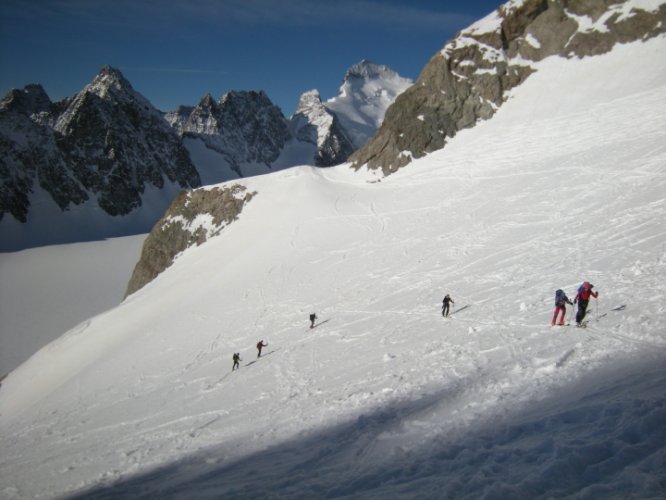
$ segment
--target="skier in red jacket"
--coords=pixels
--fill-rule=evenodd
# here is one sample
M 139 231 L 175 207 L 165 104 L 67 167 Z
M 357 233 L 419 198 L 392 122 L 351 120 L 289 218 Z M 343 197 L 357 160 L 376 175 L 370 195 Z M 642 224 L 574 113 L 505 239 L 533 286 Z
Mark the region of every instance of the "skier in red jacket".
M 588 304 L 590 297 L 598 298 L 598 292 L 592 291 L 593 285 L 586 281 L 581 285 L 575 298 L 573 303 L 578 303 L 578 308 L 577 312 L 576 319 L 577 326 L 581 326 L 583 321 L 585 317 Z
M 269 344 L 264 343 L 263 340 L 260 340 L 256 345 L 258 352 L 257 358 L 259 358 L 261 356 L 261 352 L 262 348 L 267 346 Z

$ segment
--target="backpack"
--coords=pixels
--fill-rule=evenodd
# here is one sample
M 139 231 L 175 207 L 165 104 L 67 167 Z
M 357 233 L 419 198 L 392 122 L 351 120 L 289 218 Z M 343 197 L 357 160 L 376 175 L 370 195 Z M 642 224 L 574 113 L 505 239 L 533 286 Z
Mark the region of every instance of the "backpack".
M 566 296 L 562 289 L 558 289 L 555 293 L 555 305 L 558 306 L 562 305 L 565 301 Z

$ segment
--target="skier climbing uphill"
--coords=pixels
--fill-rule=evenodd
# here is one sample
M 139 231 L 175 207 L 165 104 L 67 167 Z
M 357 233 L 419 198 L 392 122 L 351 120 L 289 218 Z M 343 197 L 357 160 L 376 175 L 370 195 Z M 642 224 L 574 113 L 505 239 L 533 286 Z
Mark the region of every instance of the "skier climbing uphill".
M 593 285 L 586 281 L 581 286 L 578 290 L 578 292 L 573 302 L 578 304 L 578 309 L 576 319 L 577 326 L 582 326 L 582 323 L 586 315 L 587 308 L 590 297 L 598 298 L 598 292 L 592 291 Z
M 455 304 L 455 303 L 448 293 L 446 295 L 443 300 L 442 311 L 442 316 L 447 317 L 448 317 L 449 313 L 450 304 Z
M 240 357 L 239 353 L 234 353 L 233 356 L 233 362 L 232 371 L 239 369 L 240 365 L 239 364 L 240 361 L 242 361 Z
M 566 311 L 566 303 L 573 305 L 572 301 L 567 297 L 563 290 L 557 289 L 555 296 L 555 309 L 551 324 L 554 326 L 557 324 L 563 327 Z M 560 316 L 559 322 L 557 322 L 558 313 L 561 313 Z
M 257 357 L 258 359 L 261 355 L 262 348 L 267 346 L 269 344 L 264 343 L 263 339 L 262 341 L 261 339 L 257 344 L 256 346 L 258 351 Z

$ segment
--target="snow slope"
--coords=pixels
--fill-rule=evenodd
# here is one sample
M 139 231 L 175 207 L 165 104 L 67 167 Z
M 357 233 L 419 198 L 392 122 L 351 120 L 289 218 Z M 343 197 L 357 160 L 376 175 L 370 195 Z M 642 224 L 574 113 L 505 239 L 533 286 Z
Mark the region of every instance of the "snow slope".
M 134 266 L 138 260 L 145 235 L 138 235 L 93 242 L 42 247 L 10 253 L 0 253 L 0 377 L 12 371 L 43 346 L 60 337 L 63 333 L 86 319 L 116 306 L 121 302 Z
M 322 497 L 407 498 L 663 497 L 665 493 L 666 407 L 666 172 L 666 38 L 619 46 L 607 55 L 579 60 L 546 59 L 492 119 L 460 133 L 444 148 L 383 179 L 342 166 L 330 169 L 300 167 L 237 181 L 258 192 L 236 222 L 201 247 L 186 251 L 163 275 L 110 311 L 86 321 L 34 355 L 7 378 L 0 390 L 0 491 L 5 498 L 48 498 L 66 495 L 100 498 L 318 498 Z M 601 296 L 591 304 L 589 329 L 550 328 L 554 290 L 561 287 L 571 296 L 582 279 L 592 280 Z M 443 319 L 438 308 L 445 292 L 457 301 L 451 318 Z M 258 361 L 253 346 L 262 338 L 270 344 Z M 241 351 L 241 370 L 231 373 L 231 355 Z M 319 325 L 310 331 L 307 315 L 316 311 Z

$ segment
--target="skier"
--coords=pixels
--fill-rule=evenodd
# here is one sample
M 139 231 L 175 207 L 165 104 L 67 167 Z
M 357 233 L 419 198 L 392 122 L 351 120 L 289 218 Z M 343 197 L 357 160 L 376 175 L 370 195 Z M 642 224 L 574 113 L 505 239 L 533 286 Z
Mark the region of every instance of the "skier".
M 311 329 L 314 328 L 315 322 L 317 318 L 317 317 L 315 313 L 311 313 L 313 314 L 310 314 L 309 318 L 311 322 L 311 326 L 310 327 Z
M 262 339 L 256 345 L 258 352 L 257 358 L 259 358 L 261 356 L 261 352 L 262 348 L 267 346 L 269 344 L 265 344 Z
M 567 297 L 563 290 L 558 289 L 555 294 L 555 309 L 551 324 L 554 326 L 559 323 L 560 326 L 564 325 L 564 320 L 566 312 L 566 303 L 573 305 L 572 301 Z M 558 313 L 561 313 L 559 322 L 557 324 L 557 319 Z
M 446 295 L 443 300 L 442 311 L 442 316 L 447 317 L 448 317 L 449 311 L 449 304 L 455 304 L 455 303 L 448 293 Z
M 586 281 L 579 288 L 576 296 L 573 303 L 578 303 L 578 309 L 576 319 L 577 326 L 582 326 L 582 323 L 585 317 L 588 304 L 590 297 L 598 298 L 598 292 L 592 291 L 593 285 Z
M 232 371 L 233 371 L 238 368 L 239 368 L 239 362 L 243 360 L 240 357 L 239 353 L 234 353 L 233 358 L 233 362 Z

